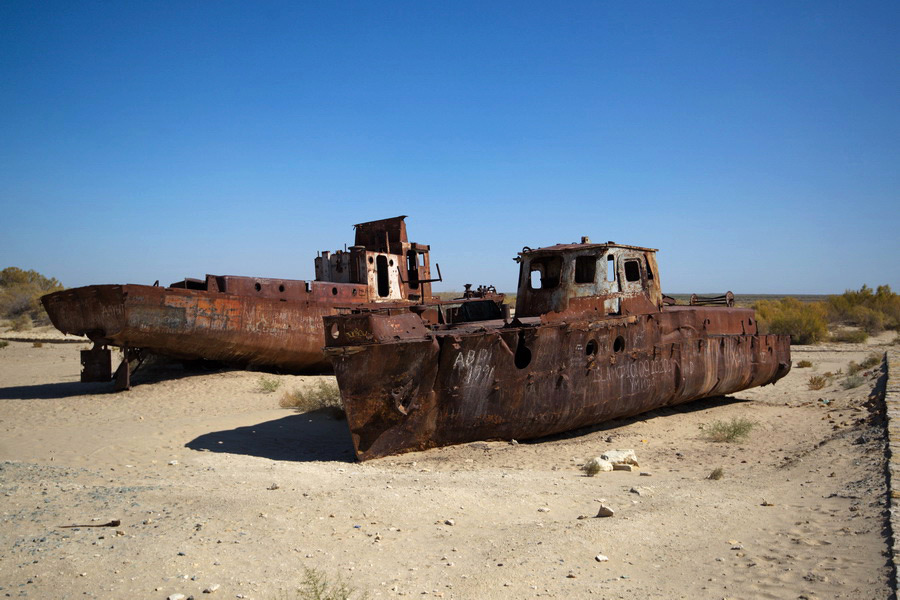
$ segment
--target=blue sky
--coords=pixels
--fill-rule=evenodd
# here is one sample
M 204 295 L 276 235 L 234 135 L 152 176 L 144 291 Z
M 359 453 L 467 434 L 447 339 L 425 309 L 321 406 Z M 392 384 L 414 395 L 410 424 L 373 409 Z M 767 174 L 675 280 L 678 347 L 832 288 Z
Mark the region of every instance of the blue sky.
M 511 259 L 523 247 L 577 241 L 581 236 L 659 248 L 660 277 L 667 292 L 826 293 L 886 283 L 900 290 L 900 3 L 890 2 L 562 2 L 413 2 L 4 2 L 0 7 L 0 265 L 34 269 L 70 285 L 167 282 L 208 273 L 312 279 L 314 253 L 352 242 L 354 223 L 406 213 L 411 240 L 429 244 L 446 280 L 438 289 L 460 289 L 465 281 L 514 290 L 517 270 Z

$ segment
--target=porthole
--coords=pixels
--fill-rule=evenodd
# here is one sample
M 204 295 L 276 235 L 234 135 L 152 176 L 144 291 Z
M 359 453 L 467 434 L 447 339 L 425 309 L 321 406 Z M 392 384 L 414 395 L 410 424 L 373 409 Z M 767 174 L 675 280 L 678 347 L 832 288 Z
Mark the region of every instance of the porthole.
M 282 284 L 280 284 L 278 289 L 280 290 L 278 291 L 283 293 L 285 290 L 285 286 Z
M 254 286 L 256 291 L 258 292 L 261 291 L 261 284 L 258 282 L 256 282 Z
M 625 347 L 625 339 L 621 336 L 617 336 L 614 342 L 613 348 L 614 352 L 618 353 L 624 351 Z
M 389 266 L 394 266 L 394 262 L 391 258 L 391 260 L 389 260 Z
M 374 262 L 374 258 L 371 256 L 368 257 L 368 262 L 371 264 L 375 263 Z
M 337 295 L 338 293 L 338 289 L 335 287 L 332 288 L 332 293 L 333 295 Z
M 340 334 L 340 332 L 339 328 L 337 324 L 332 323 L 329 328 L 329 332 L 332 338 L 332 339 L 337 340 Z
M 585 349 L 585 354 L 588 356 L 596 355 L 598 347 L 597 341 L 592 339 L 586 344 Z

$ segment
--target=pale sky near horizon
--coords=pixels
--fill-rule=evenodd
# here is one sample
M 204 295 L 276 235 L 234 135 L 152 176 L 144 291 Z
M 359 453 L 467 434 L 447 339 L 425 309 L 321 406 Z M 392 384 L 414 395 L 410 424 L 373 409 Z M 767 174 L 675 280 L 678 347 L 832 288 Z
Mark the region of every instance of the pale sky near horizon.
M 166 283 L 207 273 L 311 279 L 315 253 L 352 243 L 354 223 L 406 213 L 411 240 L 429 244 L 446 280 L 436 290 L 461 289 L 463 283 L 492 283 L 505 292 L 516 289 L 517 266 L 511 260 L 521 248 L 576 241 L 581 237 L 659 248 L 660 279 L 667 293 L 734 291 L 738 293 L 829 293 L 886 283 L 900 291 L 900 6 L 899 2 L 445 2 L 11 2 L 0 3 L 0 265 L 37 270 L 71 287 L 99 283 Z

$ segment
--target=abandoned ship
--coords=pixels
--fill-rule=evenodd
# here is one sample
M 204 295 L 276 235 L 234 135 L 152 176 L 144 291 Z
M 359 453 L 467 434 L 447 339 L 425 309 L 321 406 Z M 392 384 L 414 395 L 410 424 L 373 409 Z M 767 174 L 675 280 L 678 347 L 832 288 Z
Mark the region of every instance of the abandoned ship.
M 586 237 L 579 243 L 532 249 L 525 247 L 516 259 L 520 268 L 515 317 L 454 324 L 433 323 L 412 312 L 368 307 L 325 318 L 327 354 L 332 359 L 357 457 L 362 460 L 408 451 L 480 440 L 536 438 L 668 406 L 776 382 L 790 371 L 789 336 L 760 334 L 753 309 L 734 308 L 732 294 L 710 299 L 692 298 L 691 305 L 678 305 L 661 291 L 655 249 L 612 243 L 592 243 Z
M 125 348 L 125 357 L 115 374 L 118 389 L 130 387 L 130 371 L 146 352 L 187 360 L 207 360 L 242 366 L 263 366 L 294 372 L 330 370 L 330 364 L 323 354 L 324 339 L 323 316 L 365 304 L 416 310 L 435 322 L 445 322 L 455 308 L 457 317 L 472 296 L 485 296 L 484 288 L 455 303 L 441 303 L 432 297 L 429 246 L 408 242 L 405 215 L 355 225 L 355 243 L 347 251 L 323 252 L 315 260 L 315 281 L 208 275 L 203 279 L 186 279 L 165 287 L 144 285 L 91 285 L 46 295 L 41 299 L 55 327 L 64 333 L 87 336 L 95 343 L 93 349 L 82 351 L 82 381 L 107 381 L 112 378 L 109 345 Z M 495 307 L 491 314 L 499 316 L 502 296 L 493 295 L 493 289 L 486 291 Z

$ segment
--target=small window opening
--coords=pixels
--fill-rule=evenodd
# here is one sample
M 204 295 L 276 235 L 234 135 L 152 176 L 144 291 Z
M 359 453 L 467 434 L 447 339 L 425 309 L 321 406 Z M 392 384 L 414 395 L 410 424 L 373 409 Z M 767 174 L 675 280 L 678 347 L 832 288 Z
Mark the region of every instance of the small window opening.
M 335 287 L 332 288 L 332 293 L 333 295 L 337 295 L 338 293 L 338 289 Z
M 592 339 L 586 344 L 585 351 L 586 356 L 596 355 L 598 347 L 597 341 Z
M 625 347 L 625 339 L 621 336 L 617 336 L 614 342 L 613 348 L 614 352 L 618 353 L 623 351 Z
M 285 286 L 282 284 L 280 284 L 278 289 L 280 290 L 278 291 L 283 293 L 285 290 Z
M 368 261 L 371 265 L 374 261 L 374 260 L 372 256 L 370 256 L 368 257 Z
M 590 283 L 594 283 L 596 275 L 596 257 L 592 256 L 578 256 L 575 260 L 575 283 L 581 284 Z
M 654 278 L 652 269 L 650 267 L 649 262 L 649 258 L 648 260 L 645 256 L 645 266 L 648 280 L 652 280 Z
M 530 283 L 531 289 L 551 289 L 559 286 L 562 263 L 562 257 L 558 256 L 552 256 L 532 260 L 530 264 Z
M 390 289 L 388 273 L 388 262 L 386 256 L 380 255 L 376 259 L 377 291 L 379 297 L 388 297 Z
M 631 282 L 640 281 L 641 278 L 640 273 L 640 266 L 639 261 L 635 260 L 626 260 L 624 264 L 624 268 L 626 281 Z
M 256 282 L 254 286 L 256 291 L 258 292 L 261 291 L 261 284 L 258 282 Z
M 612 282 L 616 280 L 615 259 L 614 255 L 610 254 L 607 257 L 607 281 Z

